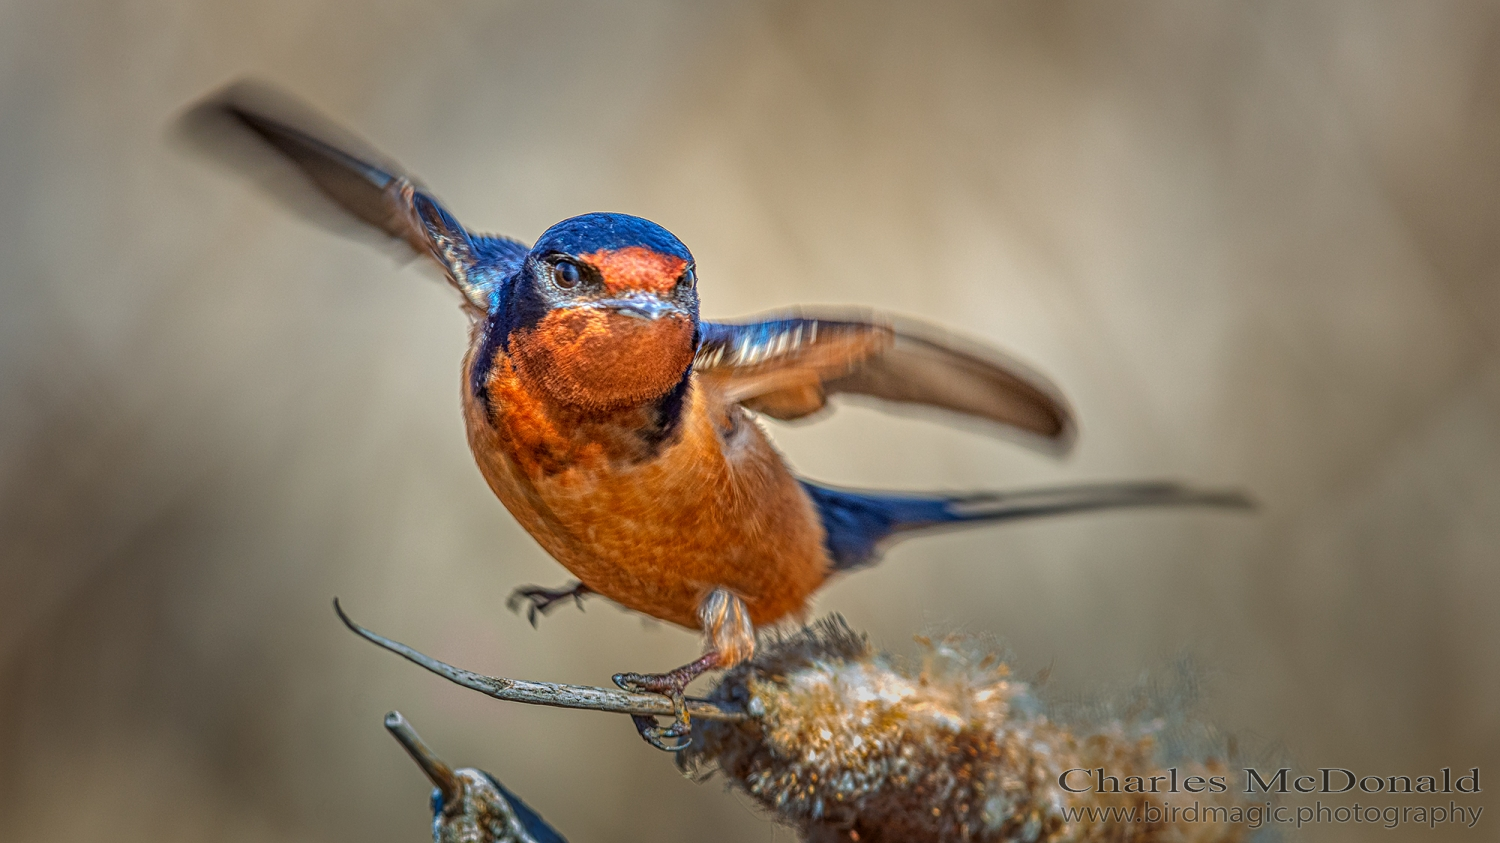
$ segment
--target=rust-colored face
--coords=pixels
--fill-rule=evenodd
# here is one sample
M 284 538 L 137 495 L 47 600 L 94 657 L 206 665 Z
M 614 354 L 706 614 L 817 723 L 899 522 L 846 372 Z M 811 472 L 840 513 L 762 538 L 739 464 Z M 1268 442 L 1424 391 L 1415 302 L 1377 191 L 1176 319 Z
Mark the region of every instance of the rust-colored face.
M 533 324 L 518 327 L 510 334 L 510 354 L 522 379 L 548 397 L 564 405 L 595 411 L 618 409 L 657 400 L 677 386 L 690 365 L 694 350 L 696 295 L 692 270 L 686 259 L 641 246 L 629 246 L 582 253 L 554 253 L 535 264 L 536 292 L 546 309 Z
M 638 246 L 632 246 L 618 249 L 601 250 L 580 256 L 582 261 L 598 272 L 605 290 L 612 294 L 639 293 L 652 293 L 664 296 L 670 294 L 687 268 L 687 263 L 681 258 Z

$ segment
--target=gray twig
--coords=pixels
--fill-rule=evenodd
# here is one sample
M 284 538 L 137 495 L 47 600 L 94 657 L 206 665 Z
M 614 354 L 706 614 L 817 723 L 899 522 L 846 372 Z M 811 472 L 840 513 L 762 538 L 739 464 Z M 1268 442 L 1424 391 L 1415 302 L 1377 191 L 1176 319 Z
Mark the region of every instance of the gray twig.
M 446 664 L 399 642 L 387 638 L 360 626 L 347 616 L 336 598 L 333 607 L 347 627 L 361 637 L 459 685 L 501 700 L 549 706 L 639 715 L 673 716 L 672 703 L 666 697 L 579 685 L 521 680 L 486 676 Z M 734 721 L 746 719 L 748 715 L 702 699 L 688 698 L 687 705 L 691 717 L 713 720 Z

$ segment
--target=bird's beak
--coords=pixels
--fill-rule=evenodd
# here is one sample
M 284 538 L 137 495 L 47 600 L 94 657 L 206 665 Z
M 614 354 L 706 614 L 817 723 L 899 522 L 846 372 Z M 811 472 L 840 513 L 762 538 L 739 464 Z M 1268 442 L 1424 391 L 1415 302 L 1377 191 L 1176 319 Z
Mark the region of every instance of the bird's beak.
M 434 755 L 430 749 L 400 713 L 392 710 L 385 718 L 385 725 L 388 730 L 416 762 L 442 795 L 445 804 L 451 804 L 461 796 L 459 780 L 450 767 Z
M 682 308 L 676 303 L 650 293 L 633 293 L 626 295 L 602 300 L 597 303 L 599 307 L 627 316 L 647 321 L 653 321 L 669 315 L 686 315 Z

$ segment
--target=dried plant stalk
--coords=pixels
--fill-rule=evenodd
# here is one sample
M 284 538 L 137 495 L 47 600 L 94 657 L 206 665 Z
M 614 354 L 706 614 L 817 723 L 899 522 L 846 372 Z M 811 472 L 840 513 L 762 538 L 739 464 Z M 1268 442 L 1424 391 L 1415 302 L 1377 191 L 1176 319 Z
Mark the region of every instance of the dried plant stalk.
M 725 673 L 708 699 L 692 701 L 693 740 L 677 759 L 684 771 L 705 778 L 716 772 L 754 798 L 776 820 L 796 828 L 807 841 L 915 842 L 924 841 L 1134 841 L 1138 843 L 1228 843 L 1245 839 L 1250 829 L 1241 819 L 1249 807 L 1232 791 L 1195 793 L 1189 799 L 1215 812 L 1200 812 L 1195 821 L 1142 815 L 1132 822 L 1098 809 L 1142 810 L 1163 797 L 1147 793 L 1069 792 L 1058 781 L 1064 771 L 1104 769 L 1119 779 L 1160 777 L 1159 721 L 1143 712 L 1093 723 L 1053 719 L 1025 682 L 1015 679 L 995 650 L 972 638 L 919 639 L 926 651 L 919 664 L 905 665 L 878 651 L 835 616 L 793 634 L 767 637 L 754 660 Z M 504 700 L 633 714 L 667 715 L 671 708 L 665 699 L 598 688 L 486 677 L 450 666 L 355 625 L 339 611 L 346 624 L 363 637 L 461 685 Z M 1209 756 L 1175 761 L 1178 778 L 1226 776 L 1225 760 Z
M 405 645 L 362 627 L 347 616 L 335 598 L 335 611 L 348 628 L 363 638 L 403 657 L 452 682 L 501 700 L 549 706 L 639 715 L 674 716 L 672 703 L 664 696 L 569 684 L 508 679 L 483 675 L 449 665 Z M 744 713 L 705 700 L 689 698 L 687 704 L 690 715 L 695 718 L 711 720 L 739 720 L 745 717 Z
M 936 642 L 919 638 L 926 651 L 919 665 L 904 666 L 871 648 L 867 640 L 834 618 L 763 645 L 755 662 L 727 673 L 711 698 L 725 705 L 743 706 L 752 717 L 744 722 L 702 724 L 679 761 L 686 771 L 717 771 L 810 841 L 886 841 L 1236 841 L 1246 837 L 1246 825 L 1226 822 L 1121 822 L 1118 815 L 1070 813 L 1079 808 L 1144 808 L 1150 793 L 1069 793 L 1058 784 L 1065 770 L 1104 768 L 1115 777 L 1160 775 L 1152 724 L 1112 721 L 1085 727 L 1054 722 L 1026 684 L 1015 679 L 994 649 L 971 637 L 953 636 Z M 1221 760 L 1199 759 L 1178 762 L 1179 775 L 1224 775 Z M 1228 793 L 1196 795 L 1200 804 L 1234 807 L 1237 796 Z
M 436 756 L 399 712 L 393 711 L 385 716 L 385 727 L 407 751 L 434 786 L 432 797 L 434 843 L 567 843 L 564 839 L 534 811 L 486 771 L 470 768 L 454 769 Z

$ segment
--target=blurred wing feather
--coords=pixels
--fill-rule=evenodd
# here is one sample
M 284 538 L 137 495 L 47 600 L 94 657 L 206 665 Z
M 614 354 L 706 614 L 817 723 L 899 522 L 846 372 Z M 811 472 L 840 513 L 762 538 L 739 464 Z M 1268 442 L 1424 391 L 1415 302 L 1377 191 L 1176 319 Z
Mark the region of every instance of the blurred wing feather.
M 290 95 L 263 84 L 240 81 L 188 111 L 181 124 L 184 137 L 196 147 L 257 176 L 264 186 L 288 204 L 327 224 L 329 215 L 311 207 L 319 201 L 305 189 L 309 186 L 347 216 L 436 260 L 471 305 L 483 310 L 492 294 L 494 272 L 483 272 L 485 259 L 505 258 L 514 262 L 526 247 L 508 238 L 471 236 L 439 202 L 401 168 L 362 141 Z M 294 166 L 301 178 L 291 177 L 244 140 L 247 133 Z
M 1000 425 L 1028 435 L 1029 442 L 1054 450 L 1065 450 L 1071 443 L 1073 428 L 1071 413 L 1055 388 L 1044 378 L 991 349 L 944 334 L 930 326 L 873 314 L 810 315 L 801 313 L 774 316 L 746 323 L 703 323 L 695 366 L 702 376 L 719 380 L 729 399 L 784 421 L 804 417 L 823 408 L 829 396 L 837 394 L 872 397 L 899 409 L 905 407 L 933 408 Z

